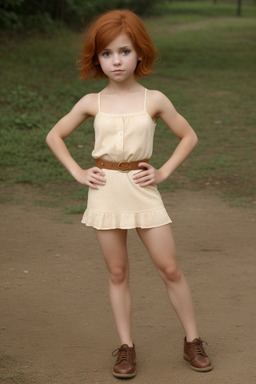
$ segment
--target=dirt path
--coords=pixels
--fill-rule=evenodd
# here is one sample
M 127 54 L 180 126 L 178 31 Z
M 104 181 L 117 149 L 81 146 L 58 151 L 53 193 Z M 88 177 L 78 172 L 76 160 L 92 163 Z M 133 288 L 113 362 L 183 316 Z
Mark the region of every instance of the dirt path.
M 108 301 L 105 267 L 95 240 L 93 231 L 80 225 L 80 216 L 72 216 L 73 224 L 66 224 L 58 220 L 58 211 L 50 209 L 1 204 L 1 252 L 0 289 L 1 314 L 0 331 L 1 338 L 0 351 L 2 358 L 2 371 L 9 372 L 9 380 L 0 375 L 0 383 L 53 384 L 102 383 L 106 384 L 119 382 L 111 376 L 113 360 L 110 352 L 119 346 Z M 240 384 L 244 382 L 251 384 L 256 383 L 255 342 L 255 288 L 256 218 L 249 209 L 231 207 L 217 197 L 206 192 L 179 192 L 163 198 L 174 222 L 173 226 L 180 262 L 192 289 L 201 337 L 208 341 L 207 349 L 214 362 L 214 370 L 206 374 L 193 372 L 182 358 L 183 333 L 173 311 L 169 306 L 163 285 L 156 274 L 144 249 L 138 239 L 134 230 L 129 233 L 129 240 L 132 275 L 131 280 L 134 312 L 133 321 L 134 335 L 138 356 L 138 376 L 131 381 L 135 384 L 202 384 Z

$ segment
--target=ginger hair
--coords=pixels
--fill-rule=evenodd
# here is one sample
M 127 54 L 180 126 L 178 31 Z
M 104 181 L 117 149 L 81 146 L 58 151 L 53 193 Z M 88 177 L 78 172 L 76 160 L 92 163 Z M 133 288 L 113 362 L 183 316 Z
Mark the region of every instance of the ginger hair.
M 80 71 L 80 75 L 82 79 L 95 78 L 106 78 L 106 77 L 101 68 L 98 59 L 98 54 L 113 40 L 121 33 L 126 33 L 132 41 L 134 47 L 138 55 L 141 59 L 138 64 L 135 70 L 135 77 L 144 77 L 152 73 L 152 70 L 155 58 L 158 53 L 145 27 L 139 17 L 129 10 L 112 10 L 98 17 L 91 25 L 87 32 L 79 63 Z

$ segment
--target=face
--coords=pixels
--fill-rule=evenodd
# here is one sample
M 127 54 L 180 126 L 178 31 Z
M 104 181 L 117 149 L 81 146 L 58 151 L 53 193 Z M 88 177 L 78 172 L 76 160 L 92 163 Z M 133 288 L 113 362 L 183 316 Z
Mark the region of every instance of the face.
M 132 41 L 127 34 L 123 33 L 119 35 L 107 45 L 107 47 L 98 54 L 98 59 L 102 70 L 107 77 L 111 80 L 118 81 L 118 82 L 126 80 L 134 76 L 134 72 L 136 68 L 138 63 L 139 57 L 135 49 L 134 49 Z

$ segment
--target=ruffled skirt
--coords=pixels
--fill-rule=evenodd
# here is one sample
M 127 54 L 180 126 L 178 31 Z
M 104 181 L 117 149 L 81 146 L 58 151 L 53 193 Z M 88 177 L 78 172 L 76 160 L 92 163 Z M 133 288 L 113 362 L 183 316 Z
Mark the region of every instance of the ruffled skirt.
M 106 177 L 106 184 L 97 190 L 89 188 L 87 208 L 82 219 L 83 224 L 102 230 L 114 229 L 149 228 L 161 226 L 170 223 L 171 220 L 165 208 L 160 194 L 156 186 L 151 185 L 146 187 L 141 187 L 135 184 L 133 180 L 133 174 L 139 171 L 131 171 L 126 173 L 118 171 L 104 170 Z

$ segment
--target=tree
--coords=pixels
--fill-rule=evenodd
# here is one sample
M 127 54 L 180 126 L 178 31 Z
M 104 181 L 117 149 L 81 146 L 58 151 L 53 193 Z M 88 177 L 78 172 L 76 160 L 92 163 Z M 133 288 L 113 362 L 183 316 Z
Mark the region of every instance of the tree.
M 242 14 L 242 0 L 237 0 L 237 16 L 241 16 Z
M 59 21 L 63 22 L 73 27 L 77 28 L 85 26 L 94 16 L 105 11 L 116 8 L 129 8 L 140 15 L 151 12 L 155 4 L 155 0 L 54 0 L 50 1 L 46 0 L 0 0 L 0 29 L 27 30 L 37 29 L 46 30 L 54 24 L 54 22 Z M 162 0 L 158 0 L 158 5 Z

